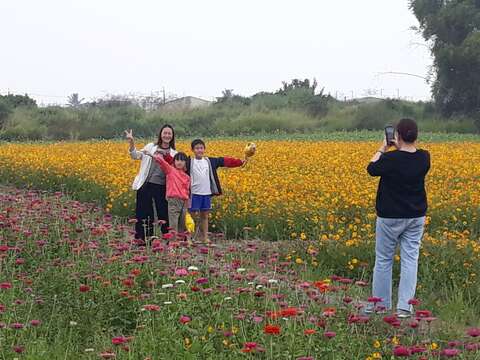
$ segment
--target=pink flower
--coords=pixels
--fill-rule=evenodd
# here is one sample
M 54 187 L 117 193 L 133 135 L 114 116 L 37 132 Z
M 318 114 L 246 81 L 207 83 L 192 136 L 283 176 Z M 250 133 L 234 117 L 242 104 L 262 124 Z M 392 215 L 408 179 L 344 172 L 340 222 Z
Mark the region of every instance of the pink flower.
M 262 322 L 263 320 L 264 319 L 260 316 L 254 316 L 253 319 L 253 321 L 257 324 Z
M 82 292 L 87 292 L 91 290 L 90 286 L 83 284 L 81 284 L 79 288 L 79 291 Z
M 420 303 L 420 300 L 416 299 L 410 299 L 408 302 L 409 305 L 417 306 L 420 305 L 421 301 Z
M 128 338 L 127 338 L 123 336 L 120 336 L 112 338 L 112 344 L 115 345 L 120 345 L 128 342 Z
M 326 331 L 325 333 L 324 331 L 324 335 L 327 339 L 331 339 L 335 337 L 336 335 L 336 333 L 332 331 Z
M 204 284 L 208 282 L 208 279 L 206 278 L 198 278 L 196 281 L 197 284 Z
M 24 325 L 21 323 L 13 323 L 9 326 L 13 329 L 23 329 Z
M 478 343 L 474 344 L 476 343 L 470 343 L 465 345 L 465 349 L 468 351 L 475 351 L 480 350 L 480 344 Z
M 114 352 L 110 351 L 106 351 L 101 353 L 100 352 L 99 356 L 104 359 L 112 359 L 116 357 L 116 354 Z
M 19 345 L 13 347 L 13 351 L 16 353 L 23 353 L 25 349 L 23 346 L 17 346 Z
M 155 304 L 147 304 L 143 306 L 143 309 L 149 311 L 153 311 L 155 312 L 160 310 L 160 306 Z
M 35 327 L 40 325 L 41 323 L 41 321 L 39 320 L 34 320 L 36 319 L 32 320 L 31 320 L 30 324 Z
M 12 288 L 12 284 L 8 282 L 2 282 L 4 283 L 0 283 L 0 289 L 8 289 Z
M 396 346 L 393 351 L 393 355 L 397 357 L 409 357 L 411 354 L 411 352 L 409 348 L 404 346 Z
M 376 297 L 372 296 L 367 299 L 368 302 L 373 303 L 375 304 L 383 301 L 383 299 L 379 297 Z
M 416 317 L 421 318 L 431 317 L 432 314 L 431 311 L 427 310 L 417 310 L 416 313 Z
M 175 271 L 175 275 L 180 276 L 187 276 L 188 274 L 188 270 L 187 270 L 183 268 L 179 268 L 181 269 L 176 269 Z
M 456 349 L 455 349 L 449 348 L 451 349 L 446 349 L 442 350 L 440 354 L 443 356 L 448 357 L 454 357 L 460 354 L 461 352 L 460 350 Z
M 414 354 L 426 352 L 427 350 L 426 348 L 421 346 L 415 345 L 410 348 L 411 353 Z
M 185 315 L 182 315 L 179 320 L 182 324 L 185 324 L 190 322 L 191 320 L 191 318 Z
M 467 334 L 472 337 L 479 337 L 480 335 L 480 328 L 471 328 L 467 330 Z

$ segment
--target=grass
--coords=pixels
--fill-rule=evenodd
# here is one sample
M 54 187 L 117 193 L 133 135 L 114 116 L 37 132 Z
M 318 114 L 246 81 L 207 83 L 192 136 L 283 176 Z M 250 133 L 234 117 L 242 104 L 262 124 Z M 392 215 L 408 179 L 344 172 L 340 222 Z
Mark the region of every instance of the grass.
M 432 321 L 418 320 L 418 327 L 412 329 L 410 320 L 401 321 L 399 326 L 387 325 L 381 315 L 372 316 L 363 324 L 354 320 L 360 304 L 368 298 L 371 287 L 355 281 L 369 281 L 369 269 L 364 268 L 353 275 L 342 275 L 330 259 L 336 250 L 334 243 L 319 250 L 318 243 L 297 241 L 274 243 L 253 239 L 230 241 L 218 237 L 209 245 L 183 241 L 175 242 L 160 238 L 152 240 L 147 247 L 137 247 L 131 236 L 132 224 L 104 213 L 88 204 L 76 202 L 59 193 L 53 194 L 0 187 L 0 267 L 0 359 L 96 359 L 100 358 L 131 359 L 355 359 L 391 358 L 397 346 L 422 345 L 429 359 L 438 359 L 448 346 L 448 341 L 455 340 L 459 359 L 478 359 L 478 351 L 468 351 L 476 339 L 466 334 L 466 328 L 480 326 L 478 309 L 462 288 L 440 287 L 444 273 L 422 277 L 419 293 L 422 303 L 417 309 L 429 309 L 439 318 Z M 358 250 L 372 251 L 371 247 Z

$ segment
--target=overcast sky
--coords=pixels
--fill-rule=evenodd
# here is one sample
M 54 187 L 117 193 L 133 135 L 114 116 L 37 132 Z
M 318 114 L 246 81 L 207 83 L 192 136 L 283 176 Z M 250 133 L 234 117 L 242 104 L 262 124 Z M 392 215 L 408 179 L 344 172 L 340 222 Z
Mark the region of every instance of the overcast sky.
M 361 97 L 366 89 L 374 89 L 386 96 L 398 96 L 427 100 L 430 96 L 429 87 L 421 78 L 381 74 L 390 71 L 411 73 L 426 77 L 432 61 L 428 49 L 420 36 L 409 28 L 418 23 L 408 8 L 408 0 L 236 0 L 137 0 L 133 1 L 113 0 L 16 0 L 0 2 L 1 53 L 0 58 L 0 92 L 29 93 L 42 103 L 65 103 L 67 95 L 77 92 L 84 98 L 100 97 L 108 93 L 122 94 L 131 93 L 147 94 L 165 88 L 167 93 L 213 98 L 226 88 L 243 95 L 250 95 L 260 91 L 273 91 L 280 87 L 282 81 L 294 78 L 316 78 L 320 86 L 333 95 Z

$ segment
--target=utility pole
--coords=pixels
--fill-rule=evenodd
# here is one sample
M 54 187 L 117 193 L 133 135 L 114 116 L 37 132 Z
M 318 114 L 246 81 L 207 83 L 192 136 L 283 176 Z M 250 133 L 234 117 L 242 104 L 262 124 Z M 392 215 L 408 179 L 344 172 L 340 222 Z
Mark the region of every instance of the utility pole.
M 162 87 L 163 99 L 163 104 L 167 103 L 166 102 L 166 98 L 165 87 Z

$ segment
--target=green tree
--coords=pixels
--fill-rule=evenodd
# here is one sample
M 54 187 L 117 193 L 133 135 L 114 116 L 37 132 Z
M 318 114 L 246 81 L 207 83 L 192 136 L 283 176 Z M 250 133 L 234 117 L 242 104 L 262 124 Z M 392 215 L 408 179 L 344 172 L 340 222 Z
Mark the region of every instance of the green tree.
M 23 106 L 26 107 L 35 107 L 37 106 L 36 101 L 28 96 L 27 94 L 23 95 L 18 95 L 9 94 L 5 95 L 0 95 L 0 101 L 1 101 L 12 109 Z
M 424 38 L 431 42 L 431 51 L 434 58 L 434 70 L 436 77 L 432 87 L 433 96 L 437 107 L 443 115 L 450 116 L 454 114 L 464 114 L 476 116 L 480 125 L 480 0 L 410 0 L 410 7 L 420 23 L 420 29 Z
M 7 104 L 4 100 L 0 99 L 0 130 L 3 128 L 6 121 L 8 117 L 12 111 L 11 107 Z
M 84 98 L 80 98 L 78 93 L 74 93 L 68 97 L 68 100 L 67 104 L 71 107 L 76 108 L 80 107 Z

